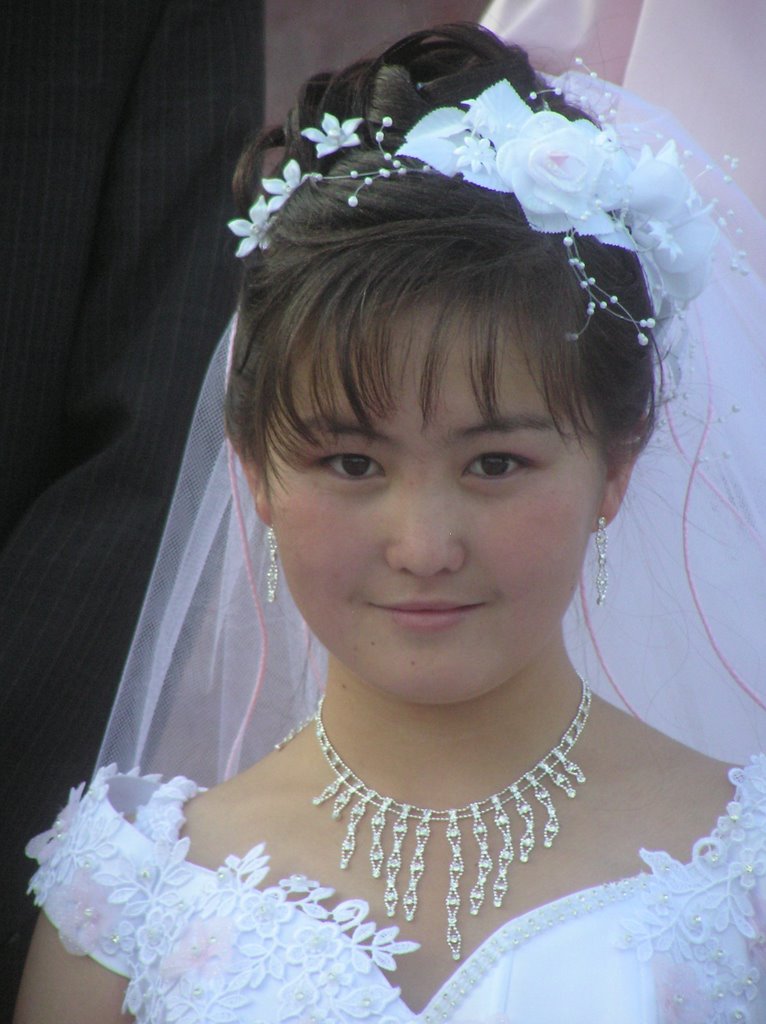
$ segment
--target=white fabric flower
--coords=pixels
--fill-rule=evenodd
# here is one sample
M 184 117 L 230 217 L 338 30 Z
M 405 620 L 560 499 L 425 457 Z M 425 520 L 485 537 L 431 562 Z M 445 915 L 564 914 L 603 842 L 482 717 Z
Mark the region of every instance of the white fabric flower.
M 491 147 L 489 139 L 466 135 L 462 145 L 456 148 L 455 153 L 458 169 L 468 168 L 475 174 L 482 171 L 491 172 L 495 163 L 495 154 Z
M 269 206 L 263 196 L 259 196 L 256 202 L 250 207 L 248 220 L 242 218 L 233 220 L 228 223 L 230 229 L 236 236 L 243 238 L 236 251 L 236 256 L 242 258 L 250 254 L 255 248 L 264 246 L 267 232 L 270 214 Z
M 637 164 L 625 181 L 631 210 L 636 214 L 666 220 L 672 220 L 689 213 L 696 193 L 681 167 L 675 143 L 671 139 L 655 156 L 647 145 L 643 147 Z
M 656 154 L 646 145 L 637 159 L 625 151 L 615 130 L 583 118 L 574 121 L 549 109 L 534 111 L 505 79 L 458 106 L 435 109 L 411 127 L 395 156 L 419 159 L 425 167 L 449 177 L 460 175 L 466 182 L 501 193 L 514 194 L 533 230 L 567 235 L 571 246 L 576 236 L 593 236 L 601 242 L 636 252 L 641 261 L 658 320 L 670 316 L 704 289 L 718 230 L 684 171 L 674 141 L 666 142 Z M 297 160 L 288 160 L 280 177 L 262 180 L 264 193 L 249 210 L 250 219 L 231 220 L 230 229 L 242 239 L 236 255 L 245 257 L 257 247 L 267 248 L 270 219 L 307 177 L 323 177 L 303 174 Z M 357 130 L 363 118 L 340 119 L 326 112 L 320 128 L 308 127 L 300 133 L 315 144 L 318 158 L 361 144 Z M 591 288 L 592 282 L 583 268 L 575 271 L 588 294 L 587 316 L 605 303 Z M 391 175 L 388 166 L 364 177 L 364 185 Z M 347 200 L 352 207 L 359 203 L 356 192 Z M 638 339 L 645 343 L 648 337 L 639 329 Z M 348 178 L 358 177 L 360 172 L 350 171 Z
M 241 218 L 230 221 L 228 225 L 232 232 L 243 239 L 236 251 L 236 256 L 242 258 L 250 254 L 256 247 L 264 249 L 268 246 L 267 235 L 271 217 L 282 206 L 289 196 L 304 180 L 304 176 L 297 161 L 293 159 L 286 164 L 281 178 L 267 178 L 262 180 L 262 188 L 272 197 L 267 200 L 264 196 L 259 196 L 248 212 L 249 220 Z
M 718 230 L 683 169 L 674 141 L 667 142 L 656 154 L 646 145 L 637 160 L 626 152 L 612 126 L 601 127 L 584 118 L 574 121 L 550 110 L 535 112 L 504 79 L 463 104 L 467 113 L 456 107 L 433 110 L 412 127 L 396 155 L 416 158 L 445 176 L 461 175 L 465 181 L 492 190 L 515 195 L 534 231 L 593 236 L 602 242 L 637 252 L 642 263 L 658 318 L 669 316 L 701 292 L 705 286 Z
M 464 116 L 464 123 L 473 130 L 491 138 L 499 144 L 515 136 L 534 113 L 532 109 L 518 94 L 507 80 L 502 80 L 487 88 L 478 98 L 466 101 L 464 105 L 468 107 L 468 111 Z
M 409 156 L 420 160 L 445 176 L 454 176 L 459 171 L 457 149 L 463 144 L 466 134 L 465 113 L 458 108 L 438 108 L 423 117 L 406 135 L 404 144 L 397 150 L 397 156 Z
M 613 152 L 600 129 L 587 120 L 571 121 L 556 112 L 543 111 L 528 119 L 516 138 L 501 145 L 497 155 L 497 169 L 501 179 L 516 196 L 533 227 L 542 231 L 567 231 L 574 227 L 581 234 L 612 233 L 615 221 L 605 212 L 620 205 L 620 194 L 614 184 L 610 166 Z
M 361 142 L 356 130 L 362 122 L 363 118 L 349 118 L 340 123 L 337 117 L 329 113 L 324 114 L 321 125 L 321 130 L 313 127 L 302 130 L 301 135 L 315 143 L 317 157 L 321 158 L 335 152 L 341 148 L 359 146 Z
M 631 232 L 645 264 L 653 264 L 662 289 L 668 298 L 682 304 L 688 302 L 702 291 L 708 279 L 712 251 L 718 236 L 718 229 L 683 171 L 674 141 L 668 141 L 655 156 L 647 146 L 643 148 L 638 163 L 626 180 L 628 219 Z
M 301 184 L 303 177 L 299 164 L 295 159 L 291 159 L 284 167 L 282 178 L 267 178 L 262 180 L 262 186 L 265 192 L 269 193 L 273 198 L 268 201 L 269 214 L 276 212 L 284 203 L 292 192 Z
M 534 229 L 549 232 L 570 232 L 597 235 L 602 241 L 628 248 L 634 247 L 624 227 L 606 212 L 622 207 L 625 178 L 633 167 L 611 129 L 602 129 L 584 119 L 575 122 L 548 110 L 535 113 L 506 80 L 494 84 L 477 98 L 465 102 L 467 113 L 455 108 L 441 108 L 428 114 L 411 129 L 397 155 L 416 157 L 444 175 L 453 176 L 460 173 L 467 182 L 497 191 L 515 194 Z

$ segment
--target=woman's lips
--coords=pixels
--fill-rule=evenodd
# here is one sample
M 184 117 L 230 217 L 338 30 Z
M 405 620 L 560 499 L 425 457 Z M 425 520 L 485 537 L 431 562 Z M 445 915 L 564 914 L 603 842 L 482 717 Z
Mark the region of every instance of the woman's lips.
M 444 601 L 416 601 L 377 606 L 387 613 L 396 625 L 411 630 L 426 632 L 446 629 L 463 621 L 474 611 L 480 607 L 478 603 L 466 604 Z

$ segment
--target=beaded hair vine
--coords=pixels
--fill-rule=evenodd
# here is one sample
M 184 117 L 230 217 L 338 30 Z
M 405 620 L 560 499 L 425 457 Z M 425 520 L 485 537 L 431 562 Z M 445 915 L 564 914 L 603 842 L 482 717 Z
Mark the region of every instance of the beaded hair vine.
M 561 235 L 571 267 L 587 297 L 585 326 L 571 338 L 575 340 L 598 309 L 635 324 L 639 343 L 648 344 L 650 330 L 678 315 L 706 284 L 719 227 L 712 216 L 714 203 L 705 204 L 686 174 L 675 142 L 667 139 L 656 153 L 646 143 L 635 156 L 624 147 L 615 128 L 599 115 L 597 124 L 584 117 L 573 121 L 547 107 L 544 97 L 532 92 L 527 99 L 544 103 L 536 112 L 505 79 L 455 107 L 442 107 L 428 113 L 407 132 L 403 144 L 393 153 L 384 148 L 385 129 L 392 127 L 392 118 L 384 117 L 374 134 L 381 152 L 382 166 L 374 172 L 351 171 L 337 175 L 303 171 L 295 158 L 285 164 L 281 177 L 262 179 L 263 192 L 249 210 L 249 219 L 234 219 L 228 226 L 241 240 L 236 255 L 243 258 L 257 248 L 266 250 L 271 221 L 292 193 L 305 181 L 358 180 L 359 186 L 346 200 L 356 208 L 361 191 L 377 180 L 413 173 L 441 173 L 495 192 L 515 195 L 532 230 Z M 578 248 L 578 238 L 588 237 L 635 253 L 640 260 L 653 303 L 654 317 L 636 320 L 615 295 L 590 275 Z M 362 117 L 342 121 L 326 112 L 320 128 L 308 127 L 300 133 L 315 144 L 318 159 L 362 144 L 358 130 Z M 418 162 L 415 166 L 403 163 L 403 157 Z M 561 96 L 560 86 L 549 91 Z

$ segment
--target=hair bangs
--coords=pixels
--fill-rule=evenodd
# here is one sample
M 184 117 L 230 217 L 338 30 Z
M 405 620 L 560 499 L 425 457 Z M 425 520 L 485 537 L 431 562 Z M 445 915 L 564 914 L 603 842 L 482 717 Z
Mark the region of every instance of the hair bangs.
M 282 358 L 273 366 L 272 403 L 258 460 L 273 468 L 275 459 L 294 463 L 306 445 L 317 443 L 316 426 L 352 419 L 367 430 L 391 414 L 409 374 L 416 377 L 422 418 L 428 422 L 439 396 L 445 365 L 458 344 L 464 351 L 478 409 L 488 419 L 498 414 L 497 376 L 508 347 L 519 350 L 529 363 L 535 379 L 540 380 L 538 353 L 543 348 L 541 335 L 550 330 L 563 331 L 566 325 L 541 322 L 534 298 L 537 293 L 523 287 L 523 274 L 514 288 L 505 265 L 471 272 L 463 265 L 453 273 L 445 272 L 443 255 L 421 246 L 404 259 L 400 243 L 388 262 L 376 246 L 377 270 L 371 274 L 364 250 L 356 252 L 352 270 L 348 257 L 325 265 L 321 293 L 297 286 L 291 302 L 291 315 L 273 326 L 285 332 L 278 347 Z

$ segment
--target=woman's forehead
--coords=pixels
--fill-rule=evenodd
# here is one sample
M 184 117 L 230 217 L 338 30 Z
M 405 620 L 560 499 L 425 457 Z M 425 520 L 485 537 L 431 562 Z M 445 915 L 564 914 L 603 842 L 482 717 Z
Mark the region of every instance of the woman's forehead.
M 322 374 L 343 380 L 345 366 L 350 364 L 371 371 L 383 371 L 390 380 L 397 383 L 428 374 L 429 367 L 462 364 L 461 371 L 469 373 L 479 357 L 491 354 L 495 363 L 525 361 L 522 328 L 518 311 L 510 309 L 501 312 L 462 301 L 456 301 L 416 300 L 389 310 L 368 307 L 368 316 L 361 312 L 353 325 L 341 319 L 337 322 L 322 322 L 314 328 L 304 324 L 291 346 L 298 355 L 298 370 L 307 379 Z
M 303 418 L 328 427 L 360 422 L 379 423 L 403 416 L 420 417 L 425 424 L 436 418 L 446 418 L 468 422 L 485 422 L 525 416 L 531 420 L 553 422 L 541 389 L 531 371 L 526 358 L 510 339 L 493 357 L 490 380 L 482 379 L 475 344 L 456 331 L 445 342 L 438 353 L 434 354 L 431 339 L 422 330 L 409 331 L 385 368 L 385 387 L 369 388 L 380 401 L 364 401 L 368 382 L 349 379 L 338 362 L 328 367 L 311 358 L 303 361 L 293 381 L 295 406 Z

